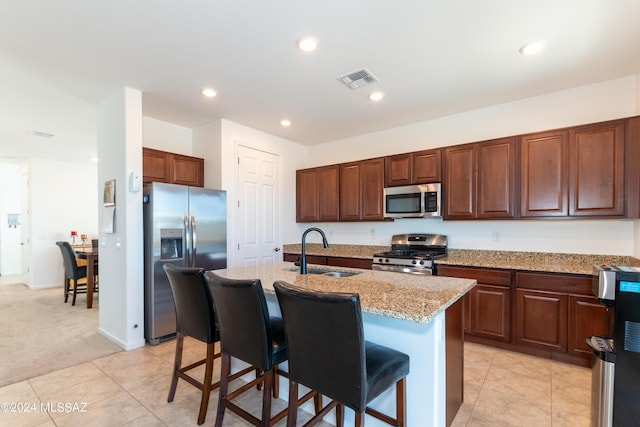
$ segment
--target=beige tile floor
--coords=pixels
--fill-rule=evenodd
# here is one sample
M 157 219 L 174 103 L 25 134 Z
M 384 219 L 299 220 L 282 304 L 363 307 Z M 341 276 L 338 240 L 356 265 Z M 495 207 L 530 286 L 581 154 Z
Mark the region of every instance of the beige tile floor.
M 179 383 L 174 403 L 167 403 L 166 398 L 175 345 L 173 340 L 157 346 L 149 346 L 131 351 L 121 352 L 70 368 L 54 372 L 0 388 L 0 402 L 15 402 L 13 409 L 23 409 L 23 412 L 5 412 L 4 405 L 0 413 L 0 426 L 178 426 L 195 425 L 199 402 L 199 391 L 184 382 Z M 454 421 L 454 426 L 589 426 L 590 370 L 534 357 L 467 343 L 465 347 L 465 402 Z M 191 361 L 199 357 L 204 347 L 194 341 L 188 341 L 184 359 Z M 260 393 L 255 391 L 243 398 L 242 404 L 259 411 Z M 214 425 L 217 392 L 214 392 L 211 398 L 205 425 Z M 225 418 L 225 426 L 245 426 L 250 424 L 228 412 Z M 274 403 L 274 412 L 285 407 L 285 401 L 279 400 Z M 46 411 L 46 405 L 58 410 L 58 404 L 63 404 L 59 411 Z M 300 422 L 309 417 L 301 413 Z M 283 427 L 284 420 L 277 424 Z

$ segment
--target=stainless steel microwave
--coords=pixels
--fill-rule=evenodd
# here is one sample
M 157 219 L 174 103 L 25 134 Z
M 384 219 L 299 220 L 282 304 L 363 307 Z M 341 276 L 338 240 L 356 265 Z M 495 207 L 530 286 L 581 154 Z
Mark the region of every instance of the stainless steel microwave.
M 384 189 L 384 214 L 385 218 L 409 218 L 438 217 L 442 217 L 441 199 L 441 183 L 430 183 L 417 185 L 394 187 L 389 187 Z

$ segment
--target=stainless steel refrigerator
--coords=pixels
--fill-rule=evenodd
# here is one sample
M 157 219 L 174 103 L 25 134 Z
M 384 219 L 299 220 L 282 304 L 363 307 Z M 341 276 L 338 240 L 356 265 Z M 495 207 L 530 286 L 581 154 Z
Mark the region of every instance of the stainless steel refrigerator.
M 160 183 L 153 183 L 144 185 L 144 263 L 145 309 L 145 340 L 154 345 L 175 335 L 176 330 L 174 301 L 167 276 L 163 269 L 163 264 L 170 263 L 181 266 L 202 267 L 208 270 L 226 268 L 227 264 L 226 242 L 227 244 L 226 195 L 225 191 Z

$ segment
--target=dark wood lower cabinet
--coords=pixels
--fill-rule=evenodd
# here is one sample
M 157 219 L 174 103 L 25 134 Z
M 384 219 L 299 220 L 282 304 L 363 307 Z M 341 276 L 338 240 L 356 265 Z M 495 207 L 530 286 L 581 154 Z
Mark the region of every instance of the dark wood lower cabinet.
M 339 257 L 333 257 L 310 255 L 306 255 L 307 260 L 307 264 L 325 265 L 348 268 L 371 269 L 373 260 L 369 259 Z M 283 253 L 283 261 L 288 262 L 296 262 L 301 254 L 287 253 Z
M 604 306 L 598 302 L 596 298 L 592 296 L 576 295 L 569 295 L 569 315 L 568 352 L 576 356 L 591 357 L 592 351 L 586 343 L 586 337 L 594 335 L 613 336 L 614 309 Z
M 473 335 L 485 337 L 507 342 L 510 340 L 510 309 L 511 305 L 510 296 L 511 292 L 509 287 L 479 284 L 468 293 L 470 317 L 469 318 L 468 333 Z
M 568 296 L 560 293 L 522 289 L 516 289 L 516 343 L 523 345 L 537 347 L 556 351 L 567 352 L 567 322 Z
M 478 283 L 469 293 L 464 296 L 464 309 L 465 335 L 481 337 L 504 342 L 510 342 L 511 338 L 511 272 L 503 270 L 438 265 L 437 270 L 437 275 L 442 276 L 475 279 Z
M 587 337 L 594 335 L 610 335 L 613 322 L 613 310 L 601 305 L 591 294 L 592 277 L 584 275 L 520 271 L 444 265 L 437 265 L 437 275 L 475 279 L 479 283 L 463 299 L 464 312 L 463 316 L 465 340 L 506 349 L 560 360 L 565 362 L 588 367 L 591 363 L 592 353 L 585 341 Z

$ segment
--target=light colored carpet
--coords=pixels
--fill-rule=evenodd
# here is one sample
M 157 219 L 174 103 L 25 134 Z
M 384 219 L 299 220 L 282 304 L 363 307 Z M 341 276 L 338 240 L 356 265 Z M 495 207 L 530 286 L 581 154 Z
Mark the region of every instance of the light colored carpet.
M 2 386 L 82 363 L 123 350 L 98 333 L 98 320 L 99 294 L 94 294 L 93 309 L 86 309 L 86 294 L 78 295 L 76 306 L 71 306 L 71 297 L 65 305 L 62 288 L 33 290 L 22 284 L 10 284 L 0 286 L 0 386 Z

